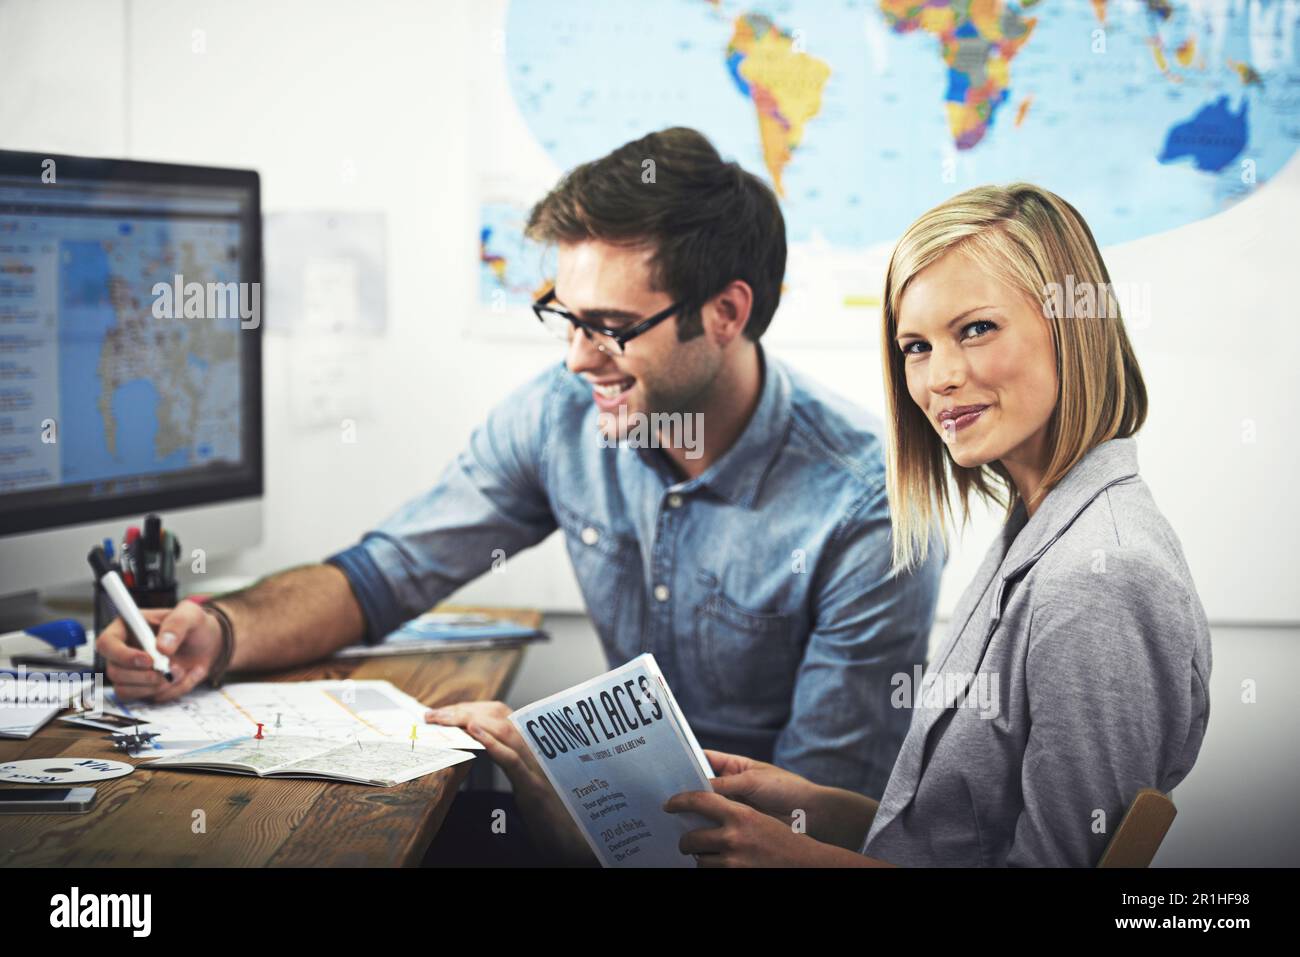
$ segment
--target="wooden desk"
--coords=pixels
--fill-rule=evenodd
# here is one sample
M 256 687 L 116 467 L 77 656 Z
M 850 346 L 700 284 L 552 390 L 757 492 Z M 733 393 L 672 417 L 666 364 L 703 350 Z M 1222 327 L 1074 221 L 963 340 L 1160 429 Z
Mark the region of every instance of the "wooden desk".
M 218 773 L 145 769 L 96 785 L 98 796 L 91 812 L 73 815 L 0 815 L 0 866 L 143 866 L 264 867 L 418 866 L 437 832 L 458 789 L 473 764 L 489 760 L 479 751 L 475 759 L 391 788 L 305 780 L 276 780 Z M 429 706 L 503 697 L 524 654 L 520 646 L 488 650 L 326 661 L 281 672 L 231 677 L 235 680 L 384 679 Z M 26 741 L 0 740 L 0 762 L 30 758 L 68 756 L 123 759 L 102 731 L 81 728 L 54 720 Z M 534 628 L 541 627 L 539 612 L 493 609 L 495 613 Z M 192 831 L 197 808 L 206 812 L 206 834 Z

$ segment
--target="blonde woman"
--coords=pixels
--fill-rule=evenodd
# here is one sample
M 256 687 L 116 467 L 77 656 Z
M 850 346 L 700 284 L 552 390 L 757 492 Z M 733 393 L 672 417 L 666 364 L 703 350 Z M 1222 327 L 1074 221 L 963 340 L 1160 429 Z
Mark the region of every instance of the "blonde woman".
M 1077 211 L 1060 197 L 1030 184 L 970 189 L 924 214 L 902 237 L 891 259 L 885 285 L 882 353 L 891 427 L 889 482 L 895 567 L 910 568 L 926 556 L 935 530 L 954 520 L 953 490 L 964 521 L 972 495 L 1005 505 L 1006 522 L 955 610 L 950 635 L 918 689 L 900 675 L 896 702 L 914 708 L 908 732 L 880 803 L 737 756 L 714 753 L 715 792 L 677 794 L 666 808 L 701 813 L 718 824 L 686 834 L 681 849 L 713 865 L 1093 866 L 1139 788 L 1172 789 L 1193 767 L 1208 721 L 1211 653 L 1207 622 L 1178 540 L 1139 475 L 1134 437 L 1147 413 L 1147 393 L 1094 238 Z

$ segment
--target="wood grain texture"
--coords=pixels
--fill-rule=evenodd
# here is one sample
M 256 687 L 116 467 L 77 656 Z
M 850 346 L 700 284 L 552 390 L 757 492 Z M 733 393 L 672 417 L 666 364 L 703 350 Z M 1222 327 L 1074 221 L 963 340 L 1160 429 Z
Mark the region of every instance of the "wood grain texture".
M 1176 808 L 1170 799 L 1159 790 L 1147 788 L 1138 792 L 1098 863 L 1097 868 L 1148 868 L 1176 815 Z
M 0 867 L 73 866 L 251 867 L 414 866 L 422 860 L 472 762 L 467 762 L 391 788 L 316 781 L 268 779 L 199 771 L 139 769 L 124 777 L 98 784 L 95 806 L 85 815 L 0 815 Z M 229 680 L 384 679 L 429 706 L 503 697 L 523 656 L 522 646 L 463 652 L 433 653 L 325 661 L 270 674 L 232 675 Z M 122 759 L 104 732 L 55 721 L 26 741 L 0 741 L 0 763 L 28 758 L 91 757 Z M 537 629 L 541 624 L 540 612 L 444 605 L 445 610 L 489 612 Z M 196 833 L 197 810 L 203 812 L 204 832 Z

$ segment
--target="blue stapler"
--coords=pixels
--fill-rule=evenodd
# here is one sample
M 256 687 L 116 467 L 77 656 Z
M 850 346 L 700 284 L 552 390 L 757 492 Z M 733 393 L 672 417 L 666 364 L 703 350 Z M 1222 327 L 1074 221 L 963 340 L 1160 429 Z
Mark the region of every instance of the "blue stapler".
M 86 644 L 86 631 L 80 623 L 72 619 L 63 619 L 0 635 L 0 670 L 11 670 L 21 665 L 35 671 L 50 669 L 57 670 L 83 670 L 75 661 L 78 649 Z

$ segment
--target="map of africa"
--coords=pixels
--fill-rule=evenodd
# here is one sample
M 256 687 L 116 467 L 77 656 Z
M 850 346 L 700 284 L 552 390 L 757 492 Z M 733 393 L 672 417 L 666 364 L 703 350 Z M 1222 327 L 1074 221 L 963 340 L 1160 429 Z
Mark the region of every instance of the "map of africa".
M 781 197 L 790 243 L 813 242 L 848 251 L 893 242 L 920 213 L 960 190 L 980 183 L 1028 180 L 1058 192 L 1082 211 L 1101 244 L 1109 245 L 1164 231 L 1218 213 L 1263 185 L 1289 160 L 1300 140 L 1293 34 L 1300 5 L 1290 0 L 848 0 L 833 3 L 793 0 L 765 5 L 721 0 L 663 0 L 654 4 L 584 0 L 557 6 L 544 0 L 512 0 L 506 17 L 504 64 L 512 97 L 529 130 L 562 171 L 655 129 L 682 124 L 704 131 L 723 154 L 763 177 Z M 497 209 L 481 236 L 481 291 L 521 302 L 543 277 L 508 215 Z

